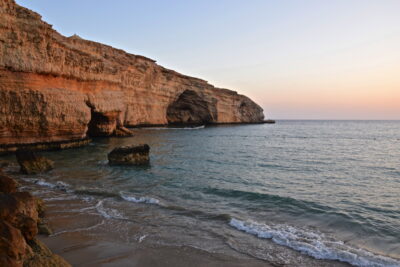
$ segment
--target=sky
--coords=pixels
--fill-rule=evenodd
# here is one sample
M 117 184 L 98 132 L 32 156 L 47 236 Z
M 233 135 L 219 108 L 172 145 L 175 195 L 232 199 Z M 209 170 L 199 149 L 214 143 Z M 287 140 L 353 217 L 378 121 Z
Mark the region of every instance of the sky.
M 247 0 L 153 0 L 149 1 L 141 0 L 73 0 L 65 1 L 43 0 L 17 0 L 18 3 L 37 12 L 60 33 L 67 36 L 77 34 L 83 38 L 107 44 L 134 54 L 142 55 L 156 60 L 158 64 L 185 74 L 201 78 L 218 87 L 231 89 L 250 97 L 262 107 L 267 118 L 284 119 L 400 119 L 400 0 L 334 0 L 330 1 L 312 0 Z

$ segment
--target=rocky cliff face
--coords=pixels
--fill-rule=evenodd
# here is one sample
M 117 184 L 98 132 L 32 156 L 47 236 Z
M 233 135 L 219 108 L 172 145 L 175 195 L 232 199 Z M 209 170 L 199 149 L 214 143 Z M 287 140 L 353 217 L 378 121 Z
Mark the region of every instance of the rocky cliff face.
M 44 142 L 56 142 L 81 139 L 89 135 L 112 136 L 119 127 L 143 125 L 160 125 L 182 123 L 254 123 L 263 121 L 263 110 L 250 99 L 233 91 L 216 88 L 202 80 L 186 76 L 160 66 L 153 60 L 94 42 L 81 39 L 77 36 L 65 37 L 59 34 L 36 13 L 18 5 L 12 0 L 0 0 L 0 144 L 20 144 Z

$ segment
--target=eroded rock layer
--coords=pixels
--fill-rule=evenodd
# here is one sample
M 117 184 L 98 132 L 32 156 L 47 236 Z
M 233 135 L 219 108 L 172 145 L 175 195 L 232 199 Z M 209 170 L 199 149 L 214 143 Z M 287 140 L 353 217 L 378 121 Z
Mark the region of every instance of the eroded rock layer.
M 42 21 L 40 15 L 18 5 L 12 0 L 0 0 L 0 144 L 20 144 L 44 142 L 56 142 L 82 139 L 88 135 L 99 136 L 110 136 L 115 134 L 118 129 L 127 126 L 198 122 L 203 123 L 254 123 L 263 121 L 263 110 L 247 97 L 226 89 L 217 89 L 203 80 L 183 75 L 157 65 L 154 60 L 122 51 L 103 44 L 81 39 L 77 36 L 65 37 L 53 30 L 52 26 Z

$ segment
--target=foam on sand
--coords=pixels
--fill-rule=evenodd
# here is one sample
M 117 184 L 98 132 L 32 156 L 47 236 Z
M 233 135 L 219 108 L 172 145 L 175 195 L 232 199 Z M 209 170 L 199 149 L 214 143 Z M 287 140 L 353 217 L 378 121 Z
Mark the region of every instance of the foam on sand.
M 299 229 L 292 226 L 282 224 L 270 225 L 256 222 L 249 220 L 245 221 L 233 218 L 232 218 L 229 224 L 233 227 L 241 231 L 251 234 L 260 238 L 270 239 L 274 242 L 280 245 L 286 246 L 293 249 L 318 259 L 332 260 L 336 260 L 349 263 L 356 266 L 369 267 L 376 267 L 380 266 L 391 267 L 400 266 L 400 261 L 387 257 L 377 255 L 365 250 L 349 246 L 342 241 L 335 240 L 326 236 L 322 233 L 314 232 L 309 230 Z

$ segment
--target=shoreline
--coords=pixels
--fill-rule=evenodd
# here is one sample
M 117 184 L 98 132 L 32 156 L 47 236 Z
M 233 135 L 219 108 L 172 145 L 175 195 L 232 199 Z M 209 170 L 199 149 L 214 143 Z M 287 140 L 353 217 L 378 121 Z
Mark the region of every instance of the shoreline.
M 86 138 L 69 140 L 62 141 L 48 142 L 26 143 L 0 144 L 0 156 L 9 155 L 15 153 L 17 149 L 22 148 L 29 149 L 35 151 L 52 151 L 76 148 L 88 145 L 93 140 L 87 136 Z
M 251 258 L 235 258 L 222 254 L 212 253 L 199 249 L 187 246 L 175 247 L 170 246 L 148 247 L 137 244 L 126 244 L 115 242 L 100 241 L 95 242 L 89 238 L 78 234 L 73 237 L 55 236 L 57 237 L 41 237 L 41 241 L 51 248 L 54 252 L 65 258 L 68 262 L 74 266 L 170 266 L 212 266 L 241 267 L 247 266 L 251 267 L 272 266 L 277 266 L 264 261 Z
M 36 197 L 42 191 L 51 192 L 47 198 L 43 198 L 46 206 L 46 221 L 54 233 L 49 236 L 42 235 L 38 237 L 51 250 L 65 259 L 69 263 L 74 266 L 163 266 L 167 265 L 172 266 L 231 266 L 235 267 L 250 266 L 282 266 L 286 265 L 259 259 L 245 253 L 230 249 L 230 253 L 212 252 L 186 245 L 158 244 L 145 235 L 141 235 L 139 230 L 132 232 L 127 231 L 123 226 L 124 220 L 119 221 L 112 218 L 106 218 L 92 212 L 85 199 L 77 198 L 68 194 L 63 198 L 58 197 L 58 193 L 67 194 L 62 190 L 56 193 L 56 189 L 30 183 L 26 181 L 33 178 L 24 178 L 14 172 L 10 173 L 22 184 L 24 189 L 29 188 Z M 337 261 L 325 260 L 319 260 L 292 250 L 291 254 L 297 255 L 297 263 L 288 264 L 292 266 L 341 266 L 350 266 L 349 264 Z M 124 242 L 115 237 L 118 233 L 122 236 L 126 235 L 127 239 L 134 237 Z M 108 223 L 117 225 L 116 229 L 106 227 Z M 79 214 L 78 210 L 86 210 L 87 212 Z M 272 250 L 265 253 L 275 253 Z M 50 199 L 57 200 L 51 203 Z M 36 189 L 32 189 L 32 184 Z
M 87 136 L 83 138 L 57 141 L 42 142 L 22 143 L 4 143 L 0 144 L 0 156 L 4 156 L 9 155 L 15 153 L 17 149 L 21 148 L 25 148 L 34 151 L 53 151 L 69 149 L 82 147 L 87 145 L 92 142 L 93 137 L 94 138 L 121 137 L 129 137 L 129 135 L 123 136 L 112 135 L 110 136 Z M 196 124 L 148 124 L 129 125 L 123 126 L 129 129 L 146 129 L 163 128 L 168 129 L 179 128 L 192 129 L 208 127 L 219 126 L 229 126 L 246 125 L 269 124 L 275 124 L 275 120 L 266 120 L 259 122 L 238 122 L 218 123 Z
M 339 261 L 358 262 L 349 258 L 337 256 L 338 260 L 318 260 L 319 256 L 328 259 L 336 257 L 334 253 L 345 253 L 349 250 L 340 249 L 321 254 L 313 254 L 304 250 L 304 246 L 292 247 L 302 238 L 290 239 L 293 243 L 280 245 L 273 237 L 288 232 L 282 231 L 267 238 L 269 230 L 263 227 L 273 226 L 275 222 L 266 217 L 259 219 L 246 213 L 240 214 L 230 211 L 225 214 L 223 209 L 217 213 L 193 207 L 194 201 L 188 202 L 186 206 L 165 194 L 154 192 L 147 189 L 166 181 L 165 177 L 173 177 L 177 170 L 171 170 L 172 163 L 165 167 L 164 156 L 172 152 L 169 146 L 160 154 L 161 148 L 153 154 L 152 169 L 130 169 L 108 166 L 105 153 L 112 147 L 132 142 L 154 140 L 160 142 L 164 140 L 159 138 L 168 134 L 164 132 L 152 131 L 149 139 L 147 132 L 138 131 L 133 139 L 95 139 L 93 143 L 85 148 L 73 150 L 43 153 L 57 162 L 56 168 L 48 173 L 32 176 L 19 174 L 15 163 L 8 171 L 25 185 L 23 188 L 44 199 L 48 205 L 47 219 L 56 233 L 49 237 L 40 237 L 49 247 L 78 266 L 88 263 L 117 266 L 127 262 L 138 262 L 142 265 L 148 262 L 146 256 L 158 261 L 148 264 L 153 266 L 168 259 L 172 262 L 177 259 L 195 266 L 204 266 L 202 259 L 207 259 L 207 265 L 230 266 L 244 262 L 249 266 L 249 261 L 256 266 L 283 266 L 282 262 L 288 262 L 287 266 L 351 266 Z M 265 199 L 275 195 L 253 193 L 245 191 L 227 191 L 223 194 L 242 192 L 245 197 L 261 197 Z M 371 252 L 378 261 L 390 255 L 365 247 L 364 253 Z M 335 241 L 342 242 L 350 249 L 361 248 L 356 244 L 347 244 L 347 238 L 340 237 Z M 300 231 L 305 230 L 288 219 L 277 223 L 284 223 Z M 120 186 L 128 180 L 135 179 L 130 190 Z M 185 131 L 171 131 L 172 137 L 186 135 Z M 150 171 L 161 174 L 158 176 L 145 176 Z M 15 161 L 12 156 L 6 156 L 4 160 Z M 156 243 L 159 237 L 164 243 Z M 222 242 L 226 250 L 220 250 Z M 186 229 L 181 236 L 180 229 Z M 313 233 L 305 231 L 297 234 Z M 361 257 L 366 254 L 353 254 Z M 159 172 L 168 168 L 168 172 Z M 254 224 L 245 222 L 253 220 Z M 204 132 L 198 130 L 197 135 Z M 187 229 L 184 222 L 188 222 Z M 171 229 L 173 234 L 168 234 Z M 330 240 L 325 238 L 323 242 Z M 179 262 L 173 262 L 178 266 Z
M 9 155 L 13 153 L 20 148 L 24 148 L 29 149 L 35 151 L 53 151 L 69 149 L 82 147 L 87 145 L 92 142 L 92 138 L 123 137 L 129 137 L 129 135 L 123 136 L 112 135 L 110 136 L 87 136 L 83 138 L 57 141 L 42 142 L 22 143 L 4 143 L 0 144 L 0 156 L 4 156 Z M 268 119 L 263 121 L 257 122 L 219 122 L 203 124 L 192 124 L 188 123 L 178 124 L 145 124 L 129 125 L 123 126 L 129 129 L 146 129 L 163 128 L 167 129 L 176 128 L 182 128 L 193 129 L 206 127 L 225 126 L 253 125 L 264 124 L 275 124 L 277 121 Z
M 51 203 L 45 198 L 39 198 L 36 196 L 38 191 L 49 189 L 44 186 L 39 186 L 37 192 L 30 187 L 31 183 L 26 180 L 36 178 L 25 178 L 14 171 L 6 173 L 14 178 L 21 186 L 25 190 L 29 188 L 34 196 L 44 202 L 45 210 L 45 221 L 54 232 L 49 235 L 40 234 L 36 237 L 49 248 L 54 253 L 60 256 L 73 266 L 166 266 L 165 264 L 172 266 L 182 267 L 190 265 L 193 266 L 212 266 L 241 267 L 248 266 L 252 267 L 271 266 L 277 266 L 268 262 L 243 255 L 236 257 L 219 253 L 213 253 L 197 248 L 189 246 L 172 246 L 164 245 L 146 244 L 145 236 L 139 236 L 137 242 L 128 242 L 126 243 L 115 240 L 113 232 L 103 232 L 103 229 L 96 229 L 97 225 L 101 226 L 107 218 L 95 216 L 91 213 L 85 214 L 80 214 L 73 211 L 85 204 L 85 200 L 73 198 L 65 207 L 68 197 L 60 201 L 55 205 Z M 70 213 L 70 218 L 62 218 L 64 213 Z M 72 226 L 71 229 L 65 229 L 65 226 Z M 87 226 L 80 227 L 80 225 L 91 225 L 95 226 Z M 63 213 L 59 217 L 57 213 Z M 84 205 L 84 209 L 88 209 Z M 96 221 L 100 219 L 100 223 Z M 71 208 L 64 208 L 67 206 Z

